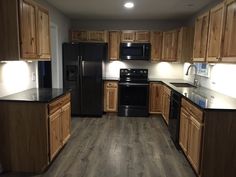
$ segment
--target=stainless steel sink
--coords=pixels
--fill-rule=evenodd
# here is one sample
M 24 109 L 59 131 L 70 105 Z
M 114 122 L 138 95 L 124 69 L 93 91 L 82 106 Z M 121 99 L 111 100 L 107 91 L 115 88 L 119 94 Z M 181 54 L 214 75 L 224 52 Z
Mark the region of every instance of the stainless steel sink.
M 188 83 L 169 83 L 175 86 L 176 87 L 197 87 Z

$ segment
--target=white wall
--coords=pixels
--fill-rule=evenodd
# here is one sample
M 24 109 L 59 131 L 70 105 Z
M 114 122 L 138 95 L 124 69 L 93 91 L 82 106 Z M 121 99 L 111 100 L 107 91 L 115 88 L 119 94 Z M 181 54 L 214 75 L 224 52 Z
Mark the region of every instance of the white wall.
M 209 78 L 205 77 L 202 77 L 198 76 L 198 80 L 200 81 L 200 85 L 204 87 L 208 88 L 226 95 L 236 98 L 236 78 L 235 80 L 236 72 L 236 64 L 213 64 L 215 65 L 210 65 L 210 73 Z M 192 74 L 190 76 L 186 76 L 184 75 L 184 79 L 192 82 L 193 80 L 193 71 Z M 188 66 L 189 66 L 189 63 L 185 63 L 184 66 L 184 72 L 183 74 L 185 74 Z
M 37 85 L 37 81 L 32 81 L 32 73 L 36 73 L 37 62 L 27 63 L 29 62 L 21 61 L 16 61 L 14 62 L 0 63 L 0 97 L 15 93 L 31 88 L 35 88 Z
M 115 61 L 111 62 L 107 62 L 105 65 L 105 72 L 103 77 L 119 78 L 119 73 L 121 68 L 136 68 L 149 69 L 149 78 L 152 79 L 158 79 L 162 78 L 169 79 L 183 79 L 183 64 L 171 63 L 163 62 L 157 63 L 153 63 L 146 61 Z

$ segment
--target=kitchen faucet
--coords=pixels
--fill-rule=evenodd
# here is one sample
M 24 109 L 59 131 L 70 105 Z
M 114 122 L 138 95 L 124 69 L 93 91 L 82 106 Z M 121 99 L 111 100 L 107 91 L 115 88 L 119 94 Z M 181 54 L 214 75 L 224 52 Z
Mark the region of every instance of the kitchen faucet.
M 193 64 L 191 64 L 188 68 L 186 74 L 187 75 L 189 75 L 190 68 L 193 67 L 195 68 L 194 83 L 193 81 L 194 85 L 195 86 L 197 87 L 199 84 L 198 80 L 196 79 L 197 73 L 197 66 Z

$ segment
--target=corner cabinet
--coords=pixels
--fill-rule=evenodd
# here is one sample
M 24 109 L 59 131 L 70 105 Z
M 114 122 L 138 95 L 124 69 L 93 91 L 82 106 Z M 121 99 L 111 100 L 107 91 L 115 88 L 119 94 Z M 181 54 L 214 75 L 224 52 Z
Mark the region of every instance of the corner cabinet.
M 162 46 L 163 36 L 163 32 L 153 31 L 152 31 L 150 35 L 151 49 L 151 61 L 159 61 L 161 60 L 162 52 Z
M 178 37 L 178 30 L 173 30 L 171 31 L 163 32 L 162 55 L 162 59 L 163 61 L 167 61 L 172 62 L 177 60 L 177 53 Z
M 104 112 L 117 112 L 118 102 L 118 82 L 116 81 L 105 81 L 104 86 Z
M 47 9 L 38 4 L 31 0 L 10 0 L 8 1 L 1 1 L 0 8 L 0 21 L 1 25 L 0 32 L 0 37 L 1 41 L 0 48 L 0 56 L 1 60 L 17 60 L 21 59 L 24 60 L 45 59 L 47 60 L 51 58 L 50 40 L 49 23 L 49 14 Z
M 149 86 L 149 113 L 154 114 L 161 113 L 162 109 L 162 105 L 163 85 L 160 83 L 151 82 Z

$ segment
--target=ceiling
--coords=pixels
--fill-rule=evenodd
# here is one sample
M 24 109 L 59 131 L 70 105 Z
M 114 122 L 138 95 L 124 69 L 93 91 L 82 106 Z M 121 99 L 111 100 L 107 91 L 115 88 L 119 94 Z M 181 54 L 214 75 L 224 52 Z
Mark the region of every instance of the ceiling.
M 64 14 L 73 19 L 153 19 L 157 20 L 178 19 L 182 19 L 187 18 L 195 14 L 201 9 L 210 3 L 211 3 L 217 0 L 46 0 L 51 4 L 64 13 Z M 133 9 L 128 10 L 123 7 L 123 4 L 128 1 L 134 2 L 135 6 Z

